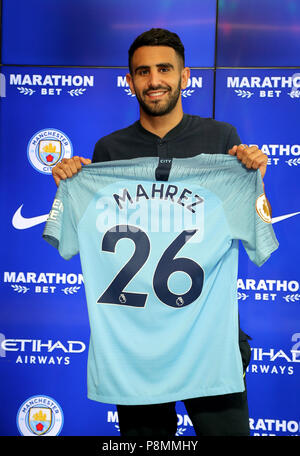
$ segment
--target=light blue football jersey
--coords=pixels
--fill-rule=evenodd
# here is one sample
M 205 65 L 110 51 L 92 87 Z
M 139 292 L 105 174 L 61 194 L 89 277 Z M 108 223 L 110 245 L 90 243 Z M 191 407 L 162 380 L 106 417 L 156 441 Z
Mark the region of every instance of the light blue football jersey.
M 241 240 L 251 260 L 260 267 L 278 246 L 265 198 L 260 171 L 248 170 L 234 156 L 202 154 L 191 158 L 167 160 L 150 157 L 93 164 L 84 167 L 77 175 L 60 183 L 43 235 L 50 244 L 56 247 L 63 258 L 68 259 L 80 252 L 91 331 L 88 364 L 88 398 L 101 402 L 116 404 L 155 404 L 197 397 L 242 392 L 244 388 L 242 363 L 238 340 L 238 312 L 237 291 L 238 245 Z

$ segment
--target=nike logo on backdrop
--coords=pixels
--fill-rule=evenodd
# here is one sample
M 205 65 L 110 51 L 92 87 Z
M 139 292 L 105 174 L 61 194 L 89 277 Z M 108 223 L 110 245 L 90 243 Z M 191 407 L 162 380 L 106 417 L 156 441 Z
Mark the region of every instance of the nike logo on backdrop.
M 23 204 L 17 209 L 17 210 L 14 215 L 12 220 L 12 224 L 15 228 L 20 230 L 27 229 L 42 223 L 46 222 L 47 218 L 48 218 L 48 214 L 38 216 L 29 218 L 26 218 L 22 216 L 21 211 Z
M 286 219 L 294 216 L 300 214 L 300 212 L 295 212 L 297 213 L 293 213 L 280 216 L 273 218 L 272 219 L 272 224 L 279 222 Z
M 12 221 L 13 227 L 20 230 L 25 229 L 27 229 L 42 223 L 46 222 L 47 219 L 49 214 L 28 218 L 23 217 L 21 213 L 21 210 L 23 206 L 23 203 L 17 210 L 14 215 Z M 300 214 L 300 212 L 295 212 L 297 213 L 293 213 L 280 216 L 273 218 L 272 219 L 272 224 L 276 223 L 297 215 Z

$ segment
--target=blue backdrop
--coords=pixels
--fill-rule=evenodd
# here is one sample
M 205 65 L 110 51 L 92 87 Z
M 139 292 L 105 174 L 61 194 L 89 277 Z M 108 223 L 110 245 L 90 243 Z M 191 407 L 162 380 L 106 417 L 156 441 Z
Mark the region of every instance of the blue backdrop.
M 265 265 L 259 268 L 252 264 L 241 247 L 238 285 L 241 327 L 252 336 L 252 358 L 247 373 L 251 435 L 299 435 L 300 318 L 299 263 L 300 248 L 298 243 L 300 220 L 299 186 L 300 152 L 298 125 L 300 110 L 300 74 L 299 55 L 300 9 L 297 1 L 253 0 L 246 3 L 241 0 L 188 0 L 184 3 L 174 0 L 141 5 L 140 1 L 68 0 L 20 1 L 2 0 L 2 15 L 0 146 L 1 150 L 0 197 L 2 212 L 1 234 L 0 307 L 0 435 L 34 435 L 33 424 L 37 420 L 43 424 L 40 435 L 120 435 L 115 405 L 102 404 L 86 399 L 86 371 L 89 331 L 83 280 L 78 256 L 66 263 L 42 238 L 44 223 L 56 190 L 50 169 L 62 158 L 77 155 L 91 158 L 96 141 L 102 136 L 132 123 L 138 118 L 138 106 L 125 81 L 128 47 L 138 34 L 154 26 L 169 28 L 179 34 L 186 48 L 186 64 L 192 68 L 189 85 L 183 94 L 184 112 L 233 123 L 244 143 L 258 145 L 269 157 L 269 166 L 264 180 L 267 195 L 272 207 L 274 227 L 280 246 Z M 177 405 L 178 419 L 178 435 L 194 435 L 194 430 L 183 405 L 180 401 Z

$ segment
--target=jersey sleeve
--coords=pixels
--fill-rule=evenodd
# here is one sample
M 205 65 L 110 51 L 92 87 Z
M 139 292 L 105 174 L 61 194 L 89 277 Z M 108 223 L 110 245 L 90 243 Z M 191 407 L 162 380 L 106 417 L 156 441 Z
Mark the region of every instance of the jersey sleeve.
M 232 197 L 226 211 L 229 217 L 233 238 L 241 240 L 250 260 L 257 265 L 260 266 L 265 263 L 272 253 L 278 248 L 279 244 L 273 229 L 271 216 L 269 210 L 264 190 L 260 170 L 244 172 L 241 180 L 239 179 Z
M 77 226 L 75 218 L 75 214 L 72 208 L 72 200 L 68 190 L 67 181 L 61 181 L 59 186 L 48 217 L 43 234 L 43 238 L 51 245 L 55 247 L 63 258 L 67 260 L 71 258 L 79 252 L 77 234 Z

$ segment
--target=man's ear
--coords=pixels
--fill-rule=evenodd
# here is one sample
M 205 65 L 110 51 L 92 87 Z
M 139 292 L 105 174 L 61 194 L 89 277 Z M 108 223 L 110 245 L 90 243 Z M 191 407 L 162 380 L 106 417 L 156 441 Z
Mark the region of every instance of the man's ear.
M 190 78 L 190 68 L 188 67 L 184 67 L 181 73 L 181 89 L 185 89 L 187 87 L 189 78 Z
M 126 80 L 129 86 L 132 93 L 133 94 L 135 94 L 134 86 L 133 84 L 132 77 L 130 73 L 127 73 L 126 76 Z

